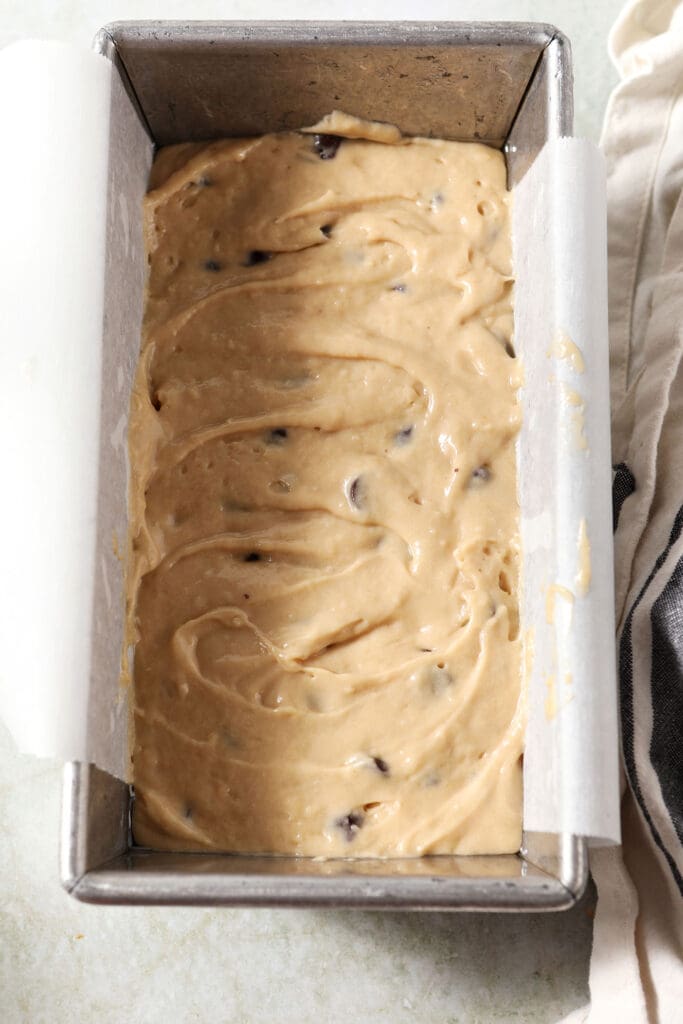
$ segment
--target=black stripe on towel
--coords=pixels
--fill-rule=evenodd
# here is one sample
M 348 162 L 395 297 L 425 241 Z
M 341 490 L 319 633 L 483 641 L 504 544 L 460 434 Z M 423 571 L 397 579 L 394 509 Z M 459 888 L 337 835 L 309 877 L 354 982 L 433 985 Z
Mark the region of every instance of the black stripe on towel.
M 650 749 L 650 758 L 659 780 L 664 802 L 679 840 L 683 845 L 683 677 L 683 556 L 678 562 L 663 591 L 653 604 L 651 614 L 652 644 L 652 691 L 653 725 Z
M 671 855 L 667 849 L 652 819 L 645 802 L 640 785 L 636 764 L 634 750 L 633 672 L 632 645 L 632 628 L 633 616 L 656 576 L 664 564 L 671 548 L 677 541 L 683 528 L 683 506 L 676 515 L 667 546 L 657 559 L 654 567 L 629 612 L 624 625 L 619 645 L 619 674 L 623 756 L 630 784 L 655 842 L 665 857 L 678 888 L 683 896 L 683 879 Z
M 635 479 L 631 471 L 626 464 L 623 462 L 613 467 L 612 499 L 613 509 L 613 530 L 616 531 L 618 524 L 622 506 L 624 502 L 636 489 L 636 484 Z

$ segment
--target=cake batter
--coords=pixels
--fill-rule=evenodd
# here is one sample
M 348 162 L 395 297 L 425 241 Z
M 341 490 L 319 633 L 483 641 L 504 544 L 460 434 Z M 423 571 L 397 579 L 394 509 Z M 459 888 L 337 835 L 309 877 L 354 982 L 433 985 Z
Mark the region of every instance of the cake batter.
M 137 843 L 163 849 L 205 849 L 331 856 L 411 856 L 429 853 L 505 853 L 520 847 L 523 726 L 518 615 L 518 511 L 514 446 L 519 424 L 519 369 L 513 353 L 509 205 L 502 154 L 477 144 L 402 138 L 396 130 L 334 114 L 310 131 L 164 148 L 156 157 L 144 210 L 149 276 L 142 349 L 131 409 L 131 547 L 128 579 L 129 623 L 135 650 L 134 832 Z

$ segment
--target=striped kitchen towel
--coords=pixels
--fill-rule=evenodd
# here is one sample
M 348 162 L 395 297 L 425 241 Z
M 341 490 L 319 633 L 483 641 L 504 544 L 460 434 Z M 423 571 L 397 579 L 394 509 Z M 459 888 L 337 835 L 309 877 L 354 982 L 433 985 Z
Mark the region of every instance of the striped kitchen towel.
M 683 1022 L 683 363 L 683 0 L 630 0 L 610 34 L 610 53 L 622 78 L 608 105 L 602 142 L 607 160 L 614 528 L 615 532 L 617 633 L 624 786 L 622 809 L 623 848 L 593 851 L 591 866 L 598 890 L 590 980 L 591 1005 L 572 1014 L 568 1020 L 595 1023 Z

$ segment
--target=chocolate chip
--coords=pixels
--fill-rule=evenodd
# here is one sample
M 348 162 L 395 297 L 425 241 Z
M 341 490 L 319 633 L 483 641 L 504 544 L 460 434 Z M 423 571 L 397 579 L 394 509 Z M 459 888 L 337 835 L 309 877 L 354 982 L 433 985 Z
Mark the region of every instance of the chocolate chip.
M 441 778 L 436 772 L 431 772 L 426 775 L 423 780 L 423 786 L 430 788 L 439 785 L 441 782 Z
M 511 342 L 506 341 L 505 346 L 505 350 L 507 355 L 511 358 L 515 358 L 516 355 L 515 350 Z
M 407 292 L 407 285 L 404 283 L 399 283 L 393 286 L 389 289 L 394 292 L 403 293 Z
M 159 396 L 158 391 L 154 391 L 150 399 L 152 405 L 155 410 L 158 411 L 160 410 L 162 404 Z
M 267 437 L 267 443 L 271 444 L 280 445 L 288 438 L 288 432 L 286 428 L 274 428 L 269 433 Z
M 313 138 L 313 146 L 320 159 L 327 160 L 334 158 L 342 141 L 340 137 L 328 134 L 315 134 Z
M 311 692 L 306 695 L 306 705 L 308 709 L 314 712 L 319 713 L 321 710 L 321 702 L 318 694 Z
M 320 231 L 326 238 L 330 238 L 332 233 L 333 228 L 333 224 L 326 224 L 320 227 Z
M 391 774 L 390 773 L 389 765 L 383 758 L 374 756 L 372 760 L 375 766 L 380 773 L 387 775 Z
M 252 551 L 247 554 L 244 558 L 244 562 L 257 562 L 261 560 L 261 555 L 257 552 Z
M 471 484 L 475 486 L 481 485 L 487 482 L 491 479 L 491 469 L 486 465 L 481 465 L 472 472 L 471 479 Z
M 359 510 L 364 509 L 366 502 L 366 491 L 363 478 L 359 476 L 352 480 L 348 487 L 348 499 L 351 506 Z
M 216 272 L 220 271 L 222 266 L 220 262 L 212 259 L 205 261 L 203 265 L 204 269 L 210 272 Z
M 248 253 L 245 261 L 243 265 L 246 266 L 251 266 L 265 262 L 271 259 L 272 254 L 262 250 L 253 250 Z
M 334 823 L 337 828 L 341 829 L 345 836 L 347 842 L 351 842 L 355 837 L 362 826 L 364 822 L 364 816 L 362 812 L 354 810 L 336 819 Z
M 394 442 L 400 446 L 404 446 L 408 444 L 413 434 L 413 425 L 406 426 L 394 434 Z
M 229 730 L 223 727 L 217 735 L 225 747 L 232 750 L 239 749 L 241 746 L 239 739 Z
M 453 678 L 449 671 L 441 664 L 431 667 L 428 678 L 431 691 L 434 695 L 441 695 L 450 687 L 453 682 Z

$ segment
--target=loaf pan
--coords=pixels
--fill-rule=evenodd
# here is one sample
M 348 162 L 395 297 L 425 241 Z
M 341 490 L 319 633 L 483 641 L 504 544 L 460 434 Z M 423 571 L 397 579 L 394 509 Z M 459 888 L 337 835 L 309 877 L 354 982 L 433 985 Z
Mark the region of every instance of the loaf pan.
M 108 242 L 103 355 L 106 380 L 108 351 L 125 339 L 129 380 L 139 348 L 144 272 L 141 232 L 141 203 L 154 147 L 178 142 L 265 133 L 311 125 L 334 107 L 366 119 L 394 122 L 404 133 L 486 143 L 505 152 L 510 186 L 516 185 L 548 139 L 572 133 L 571 53 L 566 39 L 552 27 L 538 24 L 238 22 L 131 22 L 110 24 L 97 33 L 95 49 L 113 64 Z M 490 857 L 443 856 L 403 860 L 332 860 L 216 854 L 169 854 L 135 847 L 130 831 L 132 787 L 93 766 L 72 761 L 64 768 L 61 867 L 63 885 L 77 899 L 93 903 L 214 905 L 331 906 L 396 909 L 540 911 L 569 908 L 581 895 L 587 880 L 586 843 L 580 836 L 525 833 L 520 854 Z M 103 468 L 117 507 L 104 513 L 103 536 L 126 516 L 125 455 Z M 126 238 L 116 226 L 121 189 L 128 195 Z M 106 413 L 114 424 L 127 414 L 128 393 L 124 387 L 117 407 Z M 114 652 L 122 646 L 119 628 L 106 639 Z M 137 142 L 132 146 L 130 124 L 137 122 Z

